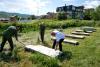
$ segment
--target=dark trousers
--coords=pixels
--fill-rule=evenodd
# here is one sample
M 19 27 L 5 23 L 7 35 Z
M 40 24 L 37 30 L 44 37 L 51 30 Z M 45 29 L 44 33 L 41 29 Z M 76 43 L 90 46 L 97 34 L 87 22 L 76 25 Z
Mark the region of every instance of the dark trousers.
M 40 33 L 40 37 L 42 42 L 44 42 L 44 38 L 45 30 L 41 30 Z
M 59 50 L 62 51 L 62 43 L 64 39 L 60 39 L 59 44 Z M 55 49 L 56 44 L 56 40 L 54 40 L 52 48 Z
M 4 35 L 2 38 L 1 48 L 0 49 L 0 53 L 2 51 L 4 46 L 7 40 L 9 42 L 11 49 L 10 49 L 12 52 L 13 48 L 13 42 L 11 36 L 10 38 L 6 38 Z

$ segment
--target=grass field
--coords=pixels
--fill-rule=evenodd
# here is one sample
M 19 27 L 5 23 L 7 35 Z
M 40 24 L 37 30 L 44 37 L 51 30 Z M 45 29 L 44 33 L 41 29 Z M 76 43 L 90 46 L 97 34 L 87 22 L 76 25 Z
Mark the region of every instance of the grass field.
M 80 45 L 77 46 L 65 43 L 63 43 L 63 48 L 64 56 L 57 58 L 52 58 L 41 54 L 37 52 L 28 52 L 24 51 L 24 46 L 18 42 L 14 39 L 14 43 L 16 46 L 13 52 L 12 51 L 12 56 L 8 51 L 4 51 L 1 53 L 0 54 L 0 67 L 99 67 L 100 65 L 100 27 L 96 27 L 97 31 L 92 33 L 91 34 L 90 36 L 86 36 L 86 38 L 84 39 L 72 39 L 75 40 L 79 41 Z M 29 31 L 31 32 L 21 33 L 20 32 L 19 40 L 25 44 L 27 45 L 30 44 L 36 45 L 40 43 L 38 43 L 38 38 L 39 34 L 38 31 Z M 53 30 L 46 30 L 45 35 L 46 33 L 45 38 L 45 46 L 50 47 L 52 46 L 52 42 L 50 38 L 50 32 Z M 66 33 L 70 33 L 76 29 L 78 28 L 76 27 L 72 27 L 74 28 L 69 28 L 63 29 L 63 31 L 66 35 Z M 5 48 L 9 48 L 8 43 L 5 46 Z M 0 43 L 1 41 L 1 36 L 0 38 Z M 72 38 L 67 38 L 70 39 Z

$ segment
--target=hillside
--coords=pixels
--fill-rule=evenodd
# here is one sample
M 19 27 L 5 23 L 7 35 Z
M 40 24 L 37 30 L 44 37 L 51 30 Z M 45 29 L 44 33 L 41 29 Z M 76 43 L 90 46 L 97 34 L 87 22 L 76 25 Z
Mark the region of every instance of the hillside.
M 26 18 L 30 16 L 31 15 L 26 14 L 14 13 L 12 13 L 0 11 L 0 18 L 8 18 L 10 16 L 14 16 L 15 15 L 19 16 L 23 18 Z

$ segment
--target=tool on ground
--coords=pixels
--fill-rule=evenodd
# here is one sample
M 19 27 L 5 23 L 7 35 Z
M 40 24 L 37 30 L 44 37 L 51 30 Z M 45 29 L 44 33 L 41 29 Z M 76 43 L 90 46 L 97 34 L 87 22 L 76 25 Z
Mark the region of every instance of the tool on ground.
M 24 42 L 18 41 L 20 43 L 24 45 L 22 46 L 26 46 L 26 44 L 22 43 Z

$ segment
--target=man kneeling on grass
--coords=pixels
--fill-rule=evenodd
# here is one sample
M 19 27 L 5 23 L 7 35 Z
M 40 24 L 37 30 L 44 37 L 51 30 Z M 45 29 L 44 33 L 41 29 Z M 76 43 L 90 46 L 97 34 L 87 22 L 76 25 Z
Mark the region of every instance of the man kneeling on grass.
M 2 42 L 0 46 L 1 46 L 0 51 L 1 53 L 6 42 L 7 40 L 9 42 L 11 49 L 10 49 L 12 52 L 13 48 L 13 43 L 12 38 L 14 35 L 17 41 L 18 41 L 17 33 L 20 27 L 18 26 L 10 26 L 3 32 L 2 37 Z
M 59 30 L 55 30 L 51 32 L 51 35 L 56 37 L 56 39 L 54 40 L 52 48 L 54 49 L 57 49 L 58 44 L 59 46 L 59 50 L 62 51 L 62 43 L 65 37 L 65 35 L 61 32 L 57 31 Z M 56 45 L 56 48 L 55 47 Z

